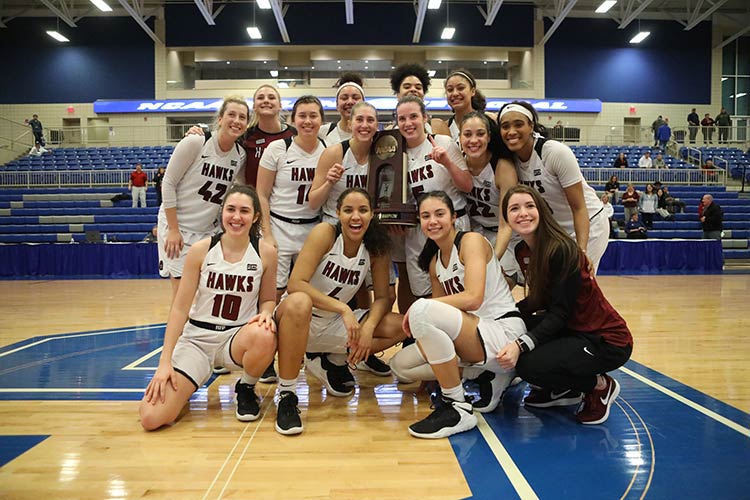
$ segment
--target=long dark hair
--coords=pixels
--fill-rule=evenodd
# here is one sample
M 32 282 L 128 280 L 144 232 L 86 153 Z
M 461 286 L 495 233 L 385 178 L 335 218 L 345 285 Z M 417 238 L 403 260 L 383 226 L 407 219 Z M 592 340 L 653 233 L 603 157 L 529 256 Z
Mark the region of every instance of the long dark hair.
M 379 222 L 377 218 L 373 217 L 370 222 L 363 239 L 363 244 L 372 257 L 377 257 L 383 255 L 390 251 L 391 245 L 391 240 L 387 231 Z M 369 193 L 360 187 L 352 187 L 343 191 L 338 198 L 336 204 L 337 210 L 340 210 L 343 203 L 347 196 L 353 193 L 357 193 L 363 195 L 367 200 L 371 211 L 373 204 L 372 199 Z M 337 232 L 341 232 L 341 224 L 339 220 L 337 224 Z
M 501 138 L 499 129 L 497 123 L 489 118 L 483 111 L 471 111 L 465 115 L 462 121 L 459 125 L 459 130 L 461 130 L 465 122 L 472 118 L 478 118 L 483 122 L 487 131 L 489 139 L 488 147 L 491 157 L 490 162 L 494 171 L 497 162 L 499 158 L 512 159 L 512 154 Z
M 527 194 L 531 196 L 537 208 L 539 214 L 538 225 L 535 235 L 535 244 L 527 267 L 526 280 L 528 288 L 528 301 L 533 308 L 538 309 L 542 307 L 552 299 L 548 294 L 553 289 L 553 285 L 564 280 L 569 276 L 580 271 L 582 252 L 578 245 L 561 227 L 555 220 L 547 203 L 536 190 L 524 185 L 517 185 L 510 188 L 503 198 L 501 207 L 504 220 L 508 223 L 508 216 L 507 212 L 510 197 L 516 194 Z M 550 269 L 551 261 L 560 266 L 560 271 Z
M 544 137 L 548 137 L 549 133 L 544 125 L 540 124 L 538 114 L 535 108 L 529 103 L 525 101 L 520 101 L 516 100 L 505 104 L 501 107 L 497 115 L 497 123 L 499 127 L 501 124 L 500 118 L 502 114 L 503 109 L 507 106 L 513 104 L 521 106 L 527 109 L 531 113 L 533 118 L 530 122 L 534 131 L 538 133 Z
M 471 102 L 472 110 L 477 111 L 485 111 L 487 103 L 486 99 L 482 93 L 477 87 L 476 80 L 472 74 L 467 69 L 460 68 L 449 73 L 444 81 L 444 88 L 448 81 L 448 80 L 454 76 L 458 76 L 465 80 L 469 83 L 470 87 L 475 93 L 471 98 Z
M 418 257 L 418 264 L 419 268 L 426 272 L 429 272 L 430 263 L 437 253 L 439 249 L 437 243 L 433 240 L 428 238 L 421 252 Z M 434 198 L 443 202 L 448 207 L 451 218 L 456 213 L 451 199 L 446 192 L 439 190 L 435 190 L 426 193 L 420 196 L 417 204 L 419 209 L 424 201 L 430 198 Z
M 233 184 L 227 191 L 221 206 L 222 213 L 230 194 L 238 193 L 243 194 L 249 197 L 252 201 L 253 210 L 257 217 L 256 221 L 252 225 L 250 229 L 250 237 L 254 239 L 260 238 L 260 231 L 262 220 L 262 212 L 258 194 L 252 186 L 247 185 Z

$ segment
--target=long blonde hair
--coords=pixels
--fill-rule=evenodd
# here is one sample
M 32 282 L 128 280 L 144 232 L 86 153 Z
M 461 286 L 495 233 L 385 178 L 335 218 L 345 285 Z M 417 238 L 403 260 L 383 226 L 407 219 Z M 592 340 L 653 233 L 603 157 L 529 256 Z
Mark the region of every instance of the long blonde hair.
M 240 95 L 231 95 L 225 97 L 220 108 L 217 113 L 214 120 L 212 129 L 213 128 L 214 130 L 218 129 L 218 122 L 225 112 L 228 105 L 233 103 L 241 105 L 246 107 L 248 118 L 250 114 L 250 109 L 245 98 Z
M 253 107 L 254 109 L 255 99 L 259 91 L 264 88 L 268 88 L 274 91 L 277 97 L 280 107 L 281 105 L 281 98 L 279 90 L 271 84 L 263 84 L 257 88 L 253 94 Z M 257 114 L 253 111 L 248 124 L 248 128 L 256 127 L 259 123 L 259 118 Z M 280 111 L 278 117 L 280 123 L 283 129 L 284 123 L 282 119 Z

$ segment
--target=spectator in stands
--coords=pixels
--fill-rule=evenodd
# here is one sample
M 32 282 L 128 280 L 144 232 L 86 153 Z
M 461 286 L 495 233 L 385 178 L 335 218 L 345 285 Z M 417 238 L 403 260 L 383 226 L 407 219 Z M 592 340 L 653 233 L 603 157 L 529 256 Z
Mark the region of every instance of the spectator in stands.
M 137 163 L 135 169 L 131 174 L 129 179 L 128 188 L 131 192 L 132 200 L 132 208 L 137 208 L 140 200 L 140 206 L 144 208 L 147 206 L 146 201 L 146 195 L 148 179 L 147 174 L 143 172 L 141 163 Z
M 663 186 L 661 182 L 657 181 L 653 184 L 657 192 L 661 191 L 660 198 L 664 198 L 664 203 L 669 213 L 672 214 L 676 213 L 679 206 L 679 211 L 683 214 L 686 207 L 686 204 L 678 198 L 673 197 L 670 193 L 666 185 Z
M 656 212 L 664 220 L 673 220 L 673 217 L 669 211 L 668 206 L 664 192 L 664 188 L 658 188 L 656 192 L 658 199 L 657 205 Z
M 558 120 L 554 126 L 553 125 L 552 134 L 552 138 L 556 139 L 557 140 L 564 140 L 564 126 L 561 120 Z
M 149 243 L 157 243 L 158 239 L 158 226 L 154 225 L 151 230 L 145 236 L 142 241 L 142 242 Z
M 663 118 L 660 114 L 657 119 L 652 123 L 651 129 L 653 133 L 654 141 L 654 147 L 658 147 L 658 131 L 661 126 L 665 123 Z
M 664 123 L 658 128 L 657 133 L 658 142 L 659 146 L 662 151 L 666 151 L 666 146 L 670 139 L 671 139 L 672 133 L 671 129 L 669 125 L 669 118 L 664 116 Z
M 626 224 L 625 229 L 626 234 L 628 239 L 647 239 L 647 229 L 644 225 L 639 219 L 638 213 L 632 213 L 631 217 Z
M 26 124 L 30 127 L 35 138 L 35 142 L 38 142 L 43 148 L 46 144 L 43 133 L 43 126 L 39 120 L 37 114 L 33 114 L 31 120 L 25 120 Z
M 666 169 L 668 168 L 663 158 L 662 152 L 658 152 L 656 157 L 653 161 L 653 167 L 657 169 Z
M 29 152 L 29 156 L 42 156 L 43 154 L 48 152 L 48 150 L 43 147 L 42 146 L 39 142 L 36 142 Z
M 603 215 L 607 217 L 610 223 L 610 239 L 617 238 L 616 233 L 618 226 L 614 218 L 614 209 L 610 201 L 609 194 L 605 192 L 601 197 L 601 199 L 603 206 Z
M 701 121 L 702 132 L 703 136 L 704 144 L 713 144 L 712 138 L 714 127 L 715 122 L 713 118 L 711 118 L 710 113 L 706 113 Z
M 712 159 L 709 157 L 701 167 L 705 172 L 705 180 L 715 180 L 717 174 L 715 170 L 717 169 Z
M 653 161 L 651 157 L 651 150 L 646 150 L 641 157 L 638 162 L 638 167 L 641 168 L 649 168 L 647 169 L 653 168 Z
M 156 193 L 157 201 L 157 206 L 161 206 L 162 200 L 162 183 L 164 178 L 165 172 L 165 167 L 159 167 L 156 173 L 154 174 L 153 181 Z
M 635 189 L 633 184 L 629 183 L 626 190 L 623 194 L 621 199 L 624 206 L 625 214 L 625 220 L 628 221 L 630 220 L 632 214 L 638 212 L 638 204 L 640 197 L 639 193 Z
M 719 144 L 723 144 L 728 143 L 729 139 L 729 134 L 732 123 L 731 119 L 729 114 L 723 106 L 720 112 L 717 116 L 715 122 L 717 126 L 718 130 L 718 140 Z
M 620 184 L 617 175 L 612 175 L 609 181 L 605 185 L 605 190 L 611 197 L 614 202 L 617 203 L 620 196 L 619 188 L 620 190 Z
M 691 113 L 687 117 L 688 126 L 689 134 L 689 140 L 691 144 L 694 144 L 696 140 L 699 124 L 700 126 L 700 119 L 696 111 L 696 108 L 692 108 Z
M 625 152 L 620 152 L 614 161 L 613 167 L 616 168 L 628 168 L 628 162 L 627 158 L 624 153 Z
M 653 228 L 653 218 L 658 206 L 658 197 L 652 184 L 648 184 L 644 193 L 639 197 L 639 207 L 643 221 L 648 230 Z
M 701 201 L 702 211 L 700 218 L 703 228 L 703 239 L 714 239 L 721 240 L 722 236 L 723 222 L 723 212 L 720 206 L 713 201 L 713 196 L 709 194 L 705 194 Z

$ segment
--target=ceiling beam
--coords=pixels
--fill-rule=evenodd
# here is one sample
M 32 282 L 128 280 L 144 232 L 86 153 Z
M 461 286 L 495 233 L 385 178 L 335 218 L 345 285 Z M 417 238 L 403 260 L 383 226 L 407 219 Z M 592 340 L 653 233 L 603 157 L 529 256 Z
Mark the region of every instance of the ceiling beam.
M 577 0 L 569 0 L 567 4 L 561 8 L 556 17 L 552 25 L 546 33 L 540 43 L 543 46 L 551 37 L 577 2 Z
M 281 36 L 284 43 L 290 43 L 290 39 L 284 20 L 284 12 L 282 9 L 282 4 L 281 0 L 270 0 L 272 10 Z
M 417 0 L 415 3 L 416 17 L 415 26 L 414 30 L 412 43 L 419 43 L 421 38 L 421 33 L 423 26 L 427 8 L 428 0 Z
M 69 26 L 75 29 L 77 26 L 74 20 L 70 17 L 69 12 L 67 5 L 64 0 L 60 0 L 60 9 L 50 0 L 41 0 L 41 2 L 51 10 L 56 16 L 62 20 Z
M 118 0 L 120 4 L 153 41 L 161 45 L 165 45 L 164 44 L 148 25 L 145 23 L 144 19 L 141 15 L 141 10 L 139 5 L 131 6 L 128 0 Z
M 750 31 L 750 25 L 746 25 L 746 27 L 735 33 L 735 34 L 728 38 L 722 41 L 721 43 L 714 47 L 715 48 L 722 48 L 732 42 L 738 38 L 742 36 L 749 31 Z
M 354 23 L 354 13 L 353 0 L 345 0 L 345 8 L 346 20 L 346 24 L 351 25 L 355 24 Z
M 635 2 L 631 0 L 627 8 L 625 17 L 618 27 L 618 29 L 625 29 L 632 21 L 636 20 L 640 13 L 648 7 L 652 2 L 652 0 L 643 0 L 637 8 L 633 10 L 632 7 L 634 6 Z
M 213 0 L 194 0 L 195 3 L 199 11 L 206 21 L 208 25 L 215 25 L 215 17 L 213 14 Z
M 684 30 L 688 31 L 707 18 L 729 0 L 719 0 L 710 7 L 710 8 L 703 13 L 699 15 L 697 8 Z
M 498 12 L 504 1 L 505 0 L 487 0 L 487 9 L 486 13 L 479 5 L 477 7 L 485 20 L 485 26 L 491 26 L 496 18 Z

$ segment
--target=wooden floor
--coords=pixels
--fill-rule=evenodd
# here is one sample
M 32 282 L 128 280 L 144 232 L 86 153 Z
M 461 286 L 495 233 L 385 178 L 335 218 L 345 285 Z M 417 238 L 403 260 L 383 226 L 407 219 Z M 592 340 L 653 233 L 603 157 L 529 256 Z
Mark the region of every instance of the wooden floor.
M 414 386 L 399 387 L 376 376 L 357 374 L 360 388 L 354 398 L 323 398 L 318 382 L 299 390 L 305 430 L 299 437 L 282 437 L 274 431 L 274 385 L 258 385 L 263 401 L 263 421 L 245 424 L 234 418 L 233 386 L 238 374 L 223 375 L 208 388 L 207 395 L 191 402 L 189 411 L 175 426 L 153 433 L 143 433 L 138 421 L 136 401 L 0 401 L 0 435 L 49 435 L 53 437 L 0 468 L 0 498 L 459 498 L 472 495 L 447 440 L 418 440 L 407 436 L 407 425 L 429 413 L 429 402 Z M 646 276 L 598 278 L 607 296 L 627 321 L 635 338 L 633 360 L 747 413 L 750 407 L 750 275 L 704 276 Z M 167 281 L 150 280 L 114 281 L 35 281 L 0 282 L 1 346 L 45 335 L 164 323 L 171 293 Z M 7 367 L 0 356 L 0 372 Z M 144 386 L 151 373 L 144 372 Z

